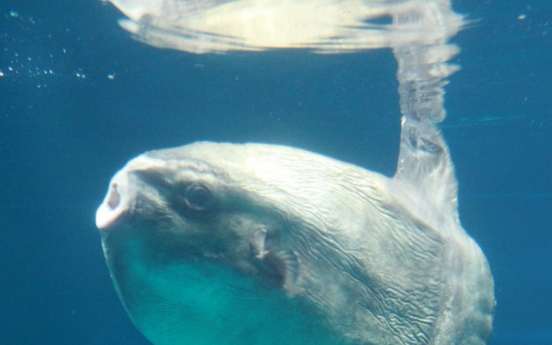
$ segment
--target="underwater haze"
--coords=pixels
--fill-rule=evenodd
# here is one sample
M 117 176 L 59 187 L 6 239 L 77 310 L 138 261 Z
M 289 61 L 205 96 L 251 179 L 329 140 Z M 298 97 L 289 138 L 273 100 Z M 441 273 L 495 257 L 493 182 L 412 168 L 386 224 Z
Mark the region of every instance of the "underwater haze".
M 196 54 L 154 48 L 131 39 L 116 23 L 124 15 L 107 2 L 92 0 L 61 1 L 4 0 L 0 4 L 0 275 L 0 345 L 63 345 L 150 344 L 131 323 L 117 296 L 105 262 L 94 217 L 112 175 L 131 158 L 148 150 L 172 147 L 203 140 L 222 142 L 258 142 L 299 147 L 392 176 L 396 169 L 399 146 L 400 116 L 396 60 L 389 49 L 334 55 L 315 55 L 298 49 L 256 53 Z M 463 226 L 485 252 L 494 277 L 497 304 L 492 345 L 552 345 L 552 156 L 552 3 L 548 0 L 452 0 L 454 10 L 467 16 L 468 25 L 450 40 L 462 49 L 452 61 L 463 68 L 448 79 L 445 101 L 448 116 L 440 125 L 451 152 L 459 185 L 459 214 Z

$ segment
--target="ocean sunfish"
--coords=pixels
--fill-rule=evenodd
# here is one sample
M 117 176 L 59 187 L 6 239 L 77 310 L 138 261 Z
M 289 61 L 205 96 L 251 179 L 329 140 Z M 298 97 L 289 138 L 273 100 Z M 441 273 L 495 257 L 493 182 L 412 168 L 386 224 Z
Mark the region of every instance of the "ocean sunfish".
M 487 261 L 479 247 L 464 231 L 458 219 L 456 182 L 447 147 L 438 131 L 427 121 L 403 117 L 398 170 L 392 178 L 307 151 L 283 146 L 259 144 L 234 144 L 201 142 L 176 148 L 148 152 L 130 161 L 110 182 L 107 195 L 97 212 L 96 223 L 100 230 L 105 256 L 117 293 L 134 324 L 154 345 L 293 344 L 338 345 L 342 344 L 417 345 L 485 344 L 490 337 L 495 304 L 493 280 Z

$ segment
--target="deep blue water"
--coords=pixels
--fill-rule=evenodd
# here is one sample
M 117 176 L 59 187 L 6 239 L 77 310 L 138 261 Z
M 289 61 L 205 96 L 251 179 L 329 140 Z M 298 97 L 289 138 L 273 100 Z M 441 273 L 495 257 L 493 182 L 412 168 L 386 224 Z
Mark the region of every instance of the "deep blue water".
M 399 116 L 395 61 L 389 51 L 373 51 L 350 55 L 314 56 L 304 52 L 276 52 L 256 54 L 198 55 L 155 49 L 132 40 L 115 22 L 121 16 L 114 7 L 92 0 L 2 0 L 0 8 L 0 160 L 0 345 L 71 344 L 147 344 L 131 323 L 116 296 L 105 265 L 94 220 L 95 211 L 103 197 L 110 177 L 129 159 L 146 150 L 180 145 L 199 140 L 230 141 L 256 141 L 293 145 L 393 175 L 398 151 Z M 454 0 L 455 9 L 477 21 L 453 39 L 463 50 L 457 59 L 463 69 L 452 77 L 445 96 L 448 116 L 442 127 L 458 171 L 461 222 L 487 254 L 495 278 L 497 305 L 493 345 L 552 344 L 552 92 L 552 3 L 548 0 Z

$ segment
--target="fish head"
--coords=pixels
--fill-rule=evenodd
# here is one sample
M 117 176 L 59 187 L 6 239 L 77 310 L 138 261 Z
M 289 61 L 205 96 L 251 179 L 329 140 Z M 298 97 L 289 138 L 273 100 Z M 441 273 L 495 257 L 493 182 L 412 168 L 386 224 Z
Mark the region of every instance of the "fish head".
M 112 178 L 107 194 L 96 214 L 96 223 L 105 243 L 142 243 L 143 257 L 158 262 L 165 260 L 175 262 L 192 262 L 201 258 L 217 261 L 237 268 L 248 273 L 259 273 L 252 263 L 264 255 L 270 247 L 274 248 L 288 226 L 280 212 L 253 192 L 255 181 L 244 177 L 236 178 L 240 173 L 231 169 L 224 170 L 185 152 L 194 150 L 193 146 L 181 151 L 147 153 L 132 160 Z M 232 161 L 231 157 L 223 158 L 211 151 L 211 160 Z M 106 247 L 106 258 L 110 259 L 109 247 Z M 175 155 L 174 152 L 180 152 L 181 156 Z M 217 145 L 210 147 L 216 151 Z
M 319 329 L 317 337 L 322 345 L 329 341 L 339 344 L 325 327 L 324 317 L 307 304 L 290 299 L 284 285 L 291 285 L 290 278 L 297 275 L 297 260 L 286 239 L 290 223 L 277 208 L 259 196 L 261 185 L 252 177 L 246 178 L 245 171 L 231 168 L 245 165 L 238 151 L 229 155 L 224 145 L 199 144 L 180 148 L 147 153 L 132 160 L 111 179 L 106 196 L 97 211 L 96 223 L 101 234 L 105 257 L 117 292 L 128 314 L 139 330 L 154 344 L 220 344 L 231 343 L 237 339 L 249 339 L 255 342 L 270 343 L 276 339 L 281 343 L 290 338 L 297 339 L 298 344 L 305 339 L 312 339 L 311 329 Z M 250 334 L 244 338 L 244 331 Z

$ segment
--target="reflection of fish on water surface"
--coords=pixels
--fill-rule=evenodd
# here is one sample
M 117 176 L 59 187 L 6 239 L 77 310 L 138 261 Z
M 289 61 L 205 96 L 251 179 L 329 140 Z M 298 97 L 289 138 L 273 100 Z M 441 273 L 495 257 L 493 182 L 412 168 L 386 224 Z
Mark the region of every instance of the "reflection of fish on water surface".
M 337 52 L 392 47 L 413 42 L 432 44 L 441 39 L 455 34 L 462 22 L 462 17 L 450 10 L 449 1 L 433 1 L 420 12 L 420 4 L 428 1 L 410 0 L 279 0 L 227 0 L 205 1 L 167 0 L 162 1 L 144 0 L 110 0 L 129 18 L 118 22 L 136 38 L 154 46 L 198 53 L 235 50 L 261 50 L 273 48 L 309 48 L 323 52 Z M 391 25 L 378 24 L 382 18 L 393 18 Z M 435 25 L 439 25 L 439 30 L 435 30 Z
M 148 44 L 194 52 L 285 48 L 309 48 L 319 52 L 340 52 L 383 47 L 392 48 L 397 60 L 402 123 L 399 163 L 393 178 L 302 150 L 277 145 L 199 143 L 171 149 L 148 152 L 132 160 L 114 176 L 95 220 L 101 232 L 105 256 L 115 287 L 132 321 L 154 345 L 203 344 L 443 344 L 485 344 L 491 335 L 494 306 L 493 280 L 484 254 L 462 228 L 458 219 L 456 181 L 447 146 L 435 126 L 444 119 L 443 94 L 444 79 L 458 68 L 446 63 L 459 50 L 446 41 L 459 30 L 462 21 L 445 0 L 354 0 L 334 1 L 290 0 L 278 2 L 263 0 L 205 1 L 112 0 L 130 19 L 122 25 Z M 391 24 L 366 24 L 383 16 L 391 16 Z

